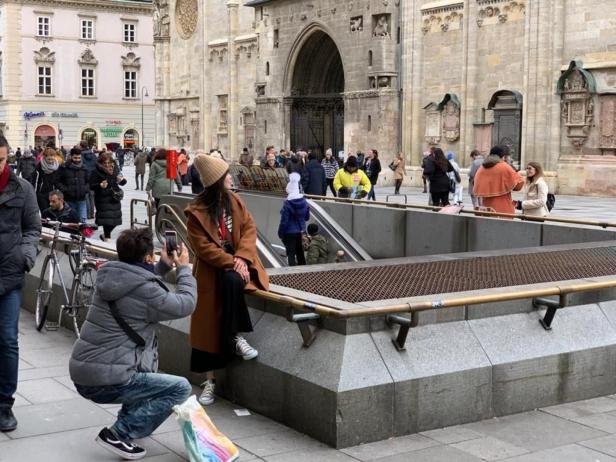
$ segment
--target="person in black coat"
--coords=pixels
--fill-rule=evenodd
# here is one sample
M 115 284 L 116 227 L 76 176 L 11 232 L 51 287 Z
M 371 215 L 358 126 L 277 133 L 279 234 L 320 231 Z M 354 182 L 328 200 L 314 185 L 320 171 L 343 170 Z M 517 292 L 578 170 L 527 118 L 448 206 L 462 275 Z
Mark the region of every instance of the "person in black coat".
M 49 193 L 57 189 L 58 185 L 59 171 L 60 165 L 53 148 L 46 148 L 43 153 L 41 160 L 37 166 L 32 177 L 32 182 L 37 198 L 38 205 L 41 212 L 49 208 Z
M 432 202 L 434 206 L 445 206 L 449 205 L 450 179 L 448 173 L 454 170 L 453 166 L 449 162 L 440 148 L 434 148 L 433 155 L 425 158 L 424 174 L 428 179 L 430 183 L 430 191 L 432 198 Z
M 103 233 L 100 237 L 103 242 L 109 239 L 114 228 L 122 224 L 122 209 L 121 198 L 117 197 L 122 194 L 122 189 L 119 187 L 124 185 L 128 182 L 120 173 L 118 166 L 114 162 L 111 153 L 102 153 L 98 158 L 96 168 L 90 178 L 90 187 L 94 193 L 94 199 L 96 210 L 96 215 L 95 220 L 96 224 L 103 227 Z
M 73 147 L 70 152 L 70 161 L 60 168 L 57 183 L 58 189 L 62 191 L 65 197 L 66 202 L 77 212 L 81 222 L 86 222 L 87 218 L 87 211 L 86 196 L 89 192 L 89 180 L 88 173 L 83 164 L 80 147 Z
M 371 199 L 374 201 L 376 200 L 375 191 L 374 187 L 378 180 L 379 175 L 381 171 L 381 166 L 380 161 L 378 158 L 378 151 L 375 149 L 370 149 L 367 154 L 367 157 L 363 165 L 363 169 L 365 172 L 371 183 L 372 187 L 367 197 L 368 200 Z
M 311 152 L 308 156 L 308 163 L 306 169 L 306 174 L 304 179 L 304 193 L 312 195 L 326 195 L 327 184 L 324 167 L 319 163 L 315 154 Z
M 199 194 L 203 192 L 204 188 L 202 183 L 201 178 L 196 167 L 192 163 L 188 170 L 187 176 L 189 181 L 191 185 L 191 190 L 193 194 Z

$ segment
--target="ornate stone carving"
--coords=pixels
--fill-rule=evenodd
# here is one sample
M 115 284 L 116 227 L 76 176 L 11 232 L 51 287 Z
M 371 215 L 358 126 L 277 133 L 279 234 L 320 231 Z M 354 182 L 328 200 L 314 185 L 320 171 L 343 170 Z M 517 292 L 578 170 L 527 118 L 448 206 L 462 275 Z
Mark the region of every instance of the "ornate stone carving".
M 463 10 L 464 4 L 459 2 L 453 2 L 452 4 L 433 8 L 422 9 L 423 20 L 422 23 L 422 31 L 425 35 L 430 32 L 446 32 L 452 30 L 457 30 L 461 29 L 463 16 L 461 12 Z
M 355 17 L 350 18 L 350 31 L 353 32 L 361 32 L 363 29 L 363 16 L 359 16 Z
M 600 149 L 603 150 L 616 151 L 616 95 L 612 94 L 610 95 L 602 95 L 600 98 L 601 105 L 600 116 Z
M 91 50 L 88 47 L 81 55 L 78 61 L 79 65 L 85 65 L 96 66 L 98 63 Z
M 439 108 L 437 103 L 429 103 L 424 109 L 426 112 L 426 116 L 425 131 L 424 135 L 426 142 L 430 145 L 436 145 L 440 143 L 441 135 L 441 112 Z
M 197 0 L 177 0 L 175 13 L 176 25 L 179 34 L 181 38 L 188 39 L 193 35 L 197 27 L 198 19 L 198 4 Z
M 513 21 L 523 19 L 525 15 L 525 0 L 478 0 L 478 4 L 480 8 L 477 19 L 477 23 L 479 27 L 491 24 L 501 24 L 509 21 Z
M 444 106 L 442 114 L 442 119 L 443 135 L 447 141 L 454 142 L 458 140 L 460 136 L 460 107 L 454 100 L 450 99 Z
M 264 84 L 256 84 L 255 88 L 256 94 L 257 97 L 261 97 L 265 96 L 265 92 L 266 84 L 262 83 Z
M 121 58 L 123 67 L 128 67 L 138 69 L 140 68 L 140 58 L 136 56 L 133 52 L 129 52 L 126 56 L 122 56 Z
M 373 37 L 390 37 L 389 22 L 390 24 L 390 15 L 388 14 L 373 15 L 373 25 L 374 23 L 373 32 Z
M 572 144 L 579 150 L 587 140 L 594 121 L 594 109 L 593 94 L 597 92 L 594 78 L 591 73 L 583 69 L 581 62 L 572 61 L 568 70 L 564 72 L 558 82 L 557 88 L 561 98 L 561 117 L 566 130 L 567 136 Z
M 48 47 L 43 47 L 39 50 L 34 52 L 34 60 L 36 64 L 55 64 L 55 52 L 52 52 Z

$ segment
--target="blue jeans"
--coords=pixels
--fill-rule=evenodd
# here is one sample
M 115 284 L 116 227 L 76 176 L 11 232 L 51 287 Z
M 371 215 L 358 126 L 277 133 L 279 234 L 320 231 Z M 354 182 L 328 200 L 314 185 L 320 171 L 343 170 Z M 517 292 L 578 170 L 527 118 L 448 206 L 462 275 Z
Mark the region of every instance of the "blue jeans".
M 375 192 L 375 185 L 372 185 L 372 186 L 367 196 L 367 200 L 373 199 L 371 200 L 376 201 Z
M 82 201 L 68 202 L 69 204 L 76 212 L 79 217 L 81 223 L 85 223 L 87 220 L 88 215 L 87 206 L 87 202 L 88 201 L 84 200 Z
M 12 408 L 14 401 L 13 396 L 17 388 L 18 368 L 18 327 L 21 299 L 21 290 L 17 289 L 0 296 L 0 408 Z
M 183 403 L 192 393 L 192 388 L 188 380 L 183 377 L 156 373 L 136 373 L 127 384 L 122 385 L 96 386 L 83 386 L 75 384 L 76 388 L 80 395 L 99 404 L 123 404 L 116 421 L 110 429 L 119 439 L 126 442 L 146 437 L 153 433 L 171 414 L 174 405 Z

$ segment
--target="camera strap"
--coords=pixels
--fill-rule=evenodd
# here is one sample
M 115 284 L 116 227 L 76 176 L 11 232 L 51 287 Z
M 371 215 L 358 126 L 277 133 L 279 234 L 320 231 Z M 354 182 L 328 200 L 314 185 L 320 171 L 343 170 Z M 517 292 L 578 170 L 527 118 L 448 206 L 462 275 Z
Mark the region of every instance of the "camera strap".
M 115 301 L 108 301 L 111 313 L 117 323 L 137 346 L 144 347 L 146 344 L 145 340 L 133 329 L 129 326 L 127 322 L 121 317 Z

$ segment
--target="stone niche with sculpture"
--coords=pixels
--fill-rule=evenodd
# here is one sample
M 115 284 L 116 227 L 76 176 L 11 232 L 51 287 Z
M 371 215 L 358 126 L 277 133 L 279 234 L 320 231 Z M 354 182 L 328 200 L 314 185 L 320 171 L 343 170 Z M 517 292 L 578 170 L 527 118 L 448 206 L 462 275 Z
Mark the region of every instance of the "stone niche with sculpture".
M 588 139 L 595 120 L 594 113 L 594 98 L 596 94 L 596 84 L 593 74 L 584 69 L 581 61 L 572 61 L 567 69 L 561 76 L 557 84 L 557 92 L 561 98 L 561 121 L 563 125 L 565 133 L 571 143 L 579 152 Z
M 448 92 L 440 103 L 433 102 L 424 107 L 426 117 L 425 132 L 424 136 L 428 145 L 436 145 L 440 143 L 442 138 L 451 143 L 458 141 L 460 134 L 460 113 L 461 105 L 458 96 Z
M 603 155 L 616 155 L 616 89 L 610 92 L 600 95 L 600 139 L 599 146 Z

